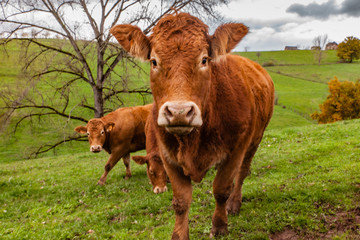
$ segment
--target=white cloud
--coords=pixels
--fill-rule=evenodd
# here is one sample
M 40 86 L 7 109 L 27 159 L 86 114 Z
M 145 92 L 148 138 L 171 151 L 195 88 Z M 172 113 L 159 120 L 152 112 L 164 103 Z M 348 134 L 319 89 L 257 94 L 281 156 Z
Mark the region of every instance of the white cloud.
M 356 28 L 359 24 L 360 16 L 360 7 L 359 0 L 279 0 L 275 1 L 261 0 L 241 0 L 237 1 L 232 1 L 229 5 L 219 8 L 220 12 L 226 17 L 225 21 L 230 21 L 241 22 L 250 27 L 250 32 L 234 50 L 243 51 L 245 47 L 249 47 L 249 51 L 283 50 L 286 45 L 305 47 L 311 47 L 313 38 L 320 35 L 327 34 L 330 41 L 342 42 L 348 36 L 360 37 Z M 297 12 L 286 11 L 291 6 L 300 6 L 310 14 L 299 15 Z M 311 6 L 316 6 L 315 10 L 309 12 Z M 330 9 L 331 5 L 335 8 Z

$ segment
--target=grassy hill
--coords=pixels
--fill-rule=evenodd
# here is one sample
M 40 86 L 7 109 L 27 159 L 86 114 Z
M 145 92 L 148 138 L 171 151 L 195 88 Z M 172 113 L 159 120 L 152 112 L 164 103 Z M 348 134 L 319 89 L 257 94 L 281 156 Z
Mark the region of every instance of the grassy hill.
M 322 65 L 318 65 L 310 50 L 262 52 L 258 58 L 256 52 L 236 53 L 262 63 L 273 63 L 267 69 L 274 81 L 277 98 L 274 114 L 253 162 L 251 176 L 244 181 L 244 202 L 239 216 L 229 216 L 229 235 L 218 239 L 284 239 L 292 237 L 296 239 L 355 239 L 360 233 L 360 163 L 359 120 L 347 121 L 326 125 L 318 125 L 308 117 L 327 96 L 327 81 L 336 76 L 341 80 L 356 81 L 360 75 L 359 60 L 352 64 L 338 64 L 335 51 L 327 51 Z M 132 162 L 133 178 L 124 181 L 125 172 L 124 167 L 120 162 L 110 173 L 105 187 L 95 186 L 108 157 L 106 153 L 94 154 L 88 153 L 88 143 L 72 142 L 64 144 L 37 159 L 25 160 L 29 153 L 40 144 L 59 140 L 81 122 L 75 121 L 65 122 L 60 118 L 50 118 L 46 120 L 34 120 L 22 125 L 15 135 L 12 131 L 14 122 L 9 124 L 10 128 L 1 130 L 0 136 L 0 239 L 169 239 L 174 225 L 174 214 L 171 204 L 172 194 L 170 184 L 168 193 L 154 195 L 148 182 L 144 166 L 139 166 Z M 194 184 L 193 202 L 190 212 L 190 234 L 192 239 L 207 239 L 210 232 L 214 203 L 211 184 L 216 170 L 210 170 L 201 184 Z M 0 88 L 18 88 L 22 78 L 19 62 L 20 48 L 15 43 L 5 52 L 0 50 L 0 77 L 3 83 Z M 125 105 L 142 104 L 142 99 L 124 97 Z M 75 92 L 80 95 L 92 93 L 79 85 Z M 143 150 L 137 154 L 146 154 Z
M 274 116 L 270 124 L 269 129 L 312 124 L 316 123 L 309 118 L 312 112 L 319 109 L 318 106 L 328 95 L 326 82 L 335 75 L 341 80 L 351 80 L 355 81 L 360 74 L 359 61 L 352 64 L 337 64 L 336 51 L 327 51 L 322 65 L 318 65 L 311 51 L 303 50 L 293 51 L 261 52 L 259 57 L 253 52 L 236 53 L 252 59 L 262 64 L 272 62 L 275 66 L 266 67 L 275 82 L 276 94 L 278 98 L 278 104 L 275 108 Z M 13 132 L 16 120 L 20 119 L 20 115 L 12 120 L 9 126 L 0 128 L 0 161 L 11 161 L 26 158 L 42 145 L 62 141 L 66 135 L 73 134 L 73 127 L 84 123 L 74 120 L 69 121 L 62 117 L 34 118 L 30 121 L 26 120 L 17 128 L 17 133 Z M 13 91 L 25 91 L 29 84 L 21 73 L 23 52 L 22 45 L 15 41 L 10 44 L 5 51 L 0 51 L 0 77 L 3 81 L 0 90 L 9 89 Z M 72 114 L 76 114 L 88 119 L 92 118 L 93 112 L 80 110 L 76 106 L 76 99 L 87 99 L 87 103 L 91 106 L 93 105 L 91 88 L 85 84 L 80 82 L 72 87 L 71 95 L 74 100 L 70 104 L 72 109 Z M 80 142 L 69 142 L 43 155 L 44 156 L 79 152 L 86 147 L 86 143 Z M 123 106 L 132 106 L 144 103 L 140 95 L 121 94 L 122 105 L 107 105 L 114 109 Z M 128 82 L 130 87 L 143 86 L 148 85 L 148 76 L 138 74 L 134 72 L 132 81 Z M 45 84 L 40 82 L 35 87 L 47 91 Z M 47 79 L 56 87 L 57 77 Z M 51 44 L 65 44 L 57 40 L 47 40 L 55 42 Z M 128 67 L 128 71 L 135 71 L 132 67 Z M 147 103 L 152 98 L 146 98 Z M 0 99 L 0 107 L 3 103 Z M 33 140 L 36 135 L 36 141 Z M 119 68 L 123 67 L 119 64 Z

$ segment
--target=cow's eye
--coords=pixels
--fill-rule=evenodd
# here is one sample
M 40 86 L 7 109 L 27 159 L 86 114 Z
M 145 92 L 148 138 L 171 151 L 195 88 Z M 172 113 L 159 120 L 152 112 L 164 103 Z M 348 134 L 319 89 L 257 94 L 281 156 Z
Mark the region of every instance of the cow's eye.
M 104 134 L 104 130 L 102 130 L 101 133 L 102 136 Z
M 87 132 L 87 136 L 90 136 L 90 134 L 91 133 Z
M 150 61 L 152 66 L 155 67 L 157 67 L 157 63 L 155 59 L 151 59 Z
M 203 57 L 202 62 L 203 65 L 207 65 L 206 64 L 208 60 L 208 58 L 207 57 Z

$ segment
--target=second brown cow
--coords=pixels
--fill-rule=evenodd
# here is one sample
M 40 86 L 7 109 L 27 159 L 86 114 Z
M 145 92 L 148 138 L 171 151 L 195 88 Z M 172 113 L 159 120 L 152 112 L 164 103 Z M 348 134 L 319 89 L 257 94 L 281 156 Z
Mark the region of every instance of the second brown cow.
M 105 184 L 108 173 L 117 163 L 122 157 L 126 168 L 126 174 L 125 179 L 131 178 L 130 159 L 130 153 L 145 149 L 146 136 L 145 133 L 145 125 L 150 112 L 152 108 L 152 103 L 144 106 L 131 107 L 121 108 L 101 118 L 96 118 L 89 120 L 86 126 L 79 126 L 74 129 L 81 134 L 87 134 L 90 146 L 90 151 L 95 153 L 99 152 L 103 149 L 110 154 L 109 158 L 105 166 L 104 172 L 98 182 L 99 186 Z M 162 181 L 162 178 L 157 178 L 165 171 L 162 165 L 159 167 L 156 162 L 153 165 L 153 161 L 149 161 L 148 165 L 153 167 L 156 171 L 156 175 L 149 175 L 150 181 L 159 185 L 154 185 L 153 188 L 160 187 L 162 190 L 167 181 Z

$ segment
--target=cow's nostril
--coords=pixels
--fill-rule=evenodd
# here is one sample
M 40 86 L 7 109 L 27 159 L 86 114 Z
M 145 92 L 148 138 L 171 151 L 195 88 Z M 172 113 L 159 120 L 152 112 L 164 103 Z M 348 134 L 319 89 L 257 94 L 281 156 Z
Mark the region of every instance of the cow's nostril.
M 167 105 L 164 110 L 164 113 L 167 118 L 169 118 L 173 117 L 173 113 L 169 108 Z
M 187 118 L 190 118 L 194 115 L 195 111 L 193 106 L 191 106 L 191 107 L 187 114 L 186 115 Z

